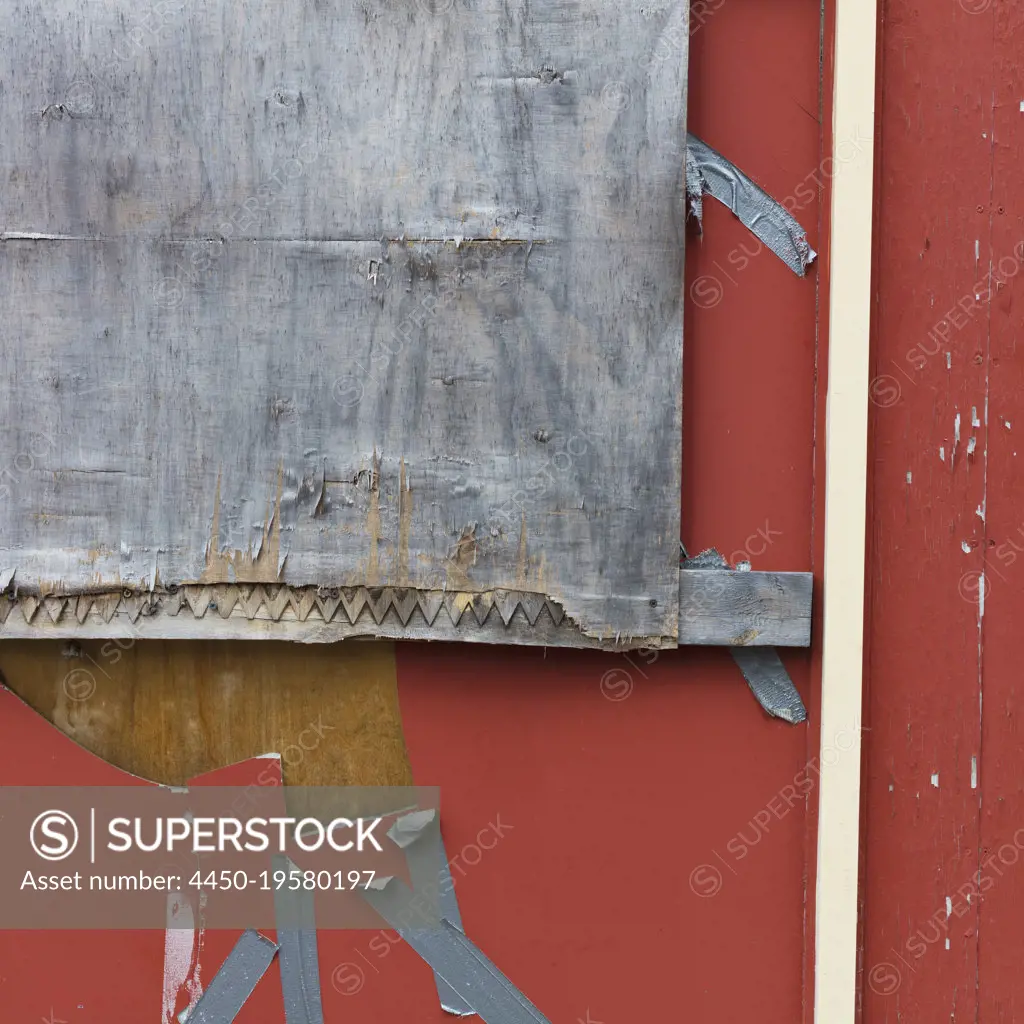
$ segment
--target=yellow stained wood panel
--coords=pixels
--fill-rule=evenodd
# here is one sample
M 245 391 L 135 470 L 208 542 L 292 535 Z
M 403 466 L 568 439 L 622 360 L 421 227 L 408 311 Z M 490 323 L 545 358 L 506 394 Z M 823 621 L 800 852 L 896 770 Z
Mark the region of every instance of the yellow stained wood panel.
M 157 782 L 178 785 L 199 774 L 263 753 L 280 753 L 287 785 L 412 785 L 400 718 L 393 644 L 376 642 L 308 646 L 264 641 L 121 641 L 12 641 L 0 643 L 0 673 L 14 692 L 78 744 L 126 771 Z

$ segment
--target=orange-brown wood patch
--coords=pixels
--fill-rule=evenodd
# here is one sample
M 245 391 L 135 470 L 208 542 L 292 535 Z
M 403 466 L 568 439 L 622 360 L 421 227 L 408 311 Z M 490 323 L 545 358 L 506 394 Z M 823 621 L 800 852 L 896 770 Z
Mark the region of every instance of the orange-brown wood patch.
M 60 641 L 19 641 L 0 644 L 0 669 L 11 689 L 78 744 L 123 769 L 150 780 L 179 785 L 199 774 L 263 753 L 280 753 L 288 785 L 410 785 L 411 780 L 398 705 L 393 644 L 376 642 L 305 646 L 273 642 L 187 641 L 121 641 L 67 643 Z

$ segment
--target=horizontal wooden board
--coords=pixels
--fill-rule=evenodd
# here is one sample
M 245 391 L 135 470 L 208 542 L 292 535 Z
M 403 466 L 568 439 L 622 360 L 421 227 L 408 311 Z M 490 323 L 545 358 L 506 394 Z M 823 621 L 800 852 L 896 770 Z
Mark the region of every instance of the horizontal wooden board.
M 0 577 L 13 571 L 18 592 L 38 597 L 202 584 L 405 588 L 476 594 L 513 589 L 557 602 L 585 638 L 672 644 L 677 637 L 686 53 L 685 4 L 656 2 L 640 10 L 601 0 L 583 10 L 563 0 L 459 5 L 411 0 L 376 7 L 352 0 L 241 8 L 228 0 L 163 1 L 145 12 L 124 0 L 57 0 L 45 7 L 10 5 L 1 14 L 0 80 L 19 81 L 0 109 L 5 145 L 0 157 L 0 308 L 8 382 L 0 397 Z
M 796 572 L 710 571 L 680 571 L 680 636 L 686 636 L 689 644 L 743 646 L 810 646 L 812 574 Z

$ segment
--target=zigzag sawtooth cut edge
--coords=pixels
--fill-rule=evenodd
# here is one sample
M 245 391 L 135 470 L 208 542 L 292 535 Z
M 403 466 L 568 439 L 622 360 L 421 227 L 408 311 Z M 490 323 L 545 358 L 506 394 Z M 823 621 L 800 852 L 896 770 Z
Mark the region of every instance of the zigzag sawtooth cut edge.
M 0 595 L 0 632 L 13 614 L 26 624 L 84 626 L 89 622 L 110 624 L 115 618 L 124 617 L 131 625 L 155 616 L 185 617 L 201 620 L 211 615 L 224 619 L 303 622 L 342 622 L 354 626 L 361 621 L 381 625 L 390 615 L 399 626 L 414 624 L 430 627 L 437 623 L 442 610 L 452 626 L 471 624 L 482 626 L 493 619 L 509 627 L 517 613 L 533 628 L 545 610 L 555 627 L 563 621 L 565 611 L 554 601 L 542 594 L 504 590 L 489 592 L 459 592 L 391 587 L 290 587 L 282 585 L 197 584 L 153 591 L 111 590 L 64 596 Z

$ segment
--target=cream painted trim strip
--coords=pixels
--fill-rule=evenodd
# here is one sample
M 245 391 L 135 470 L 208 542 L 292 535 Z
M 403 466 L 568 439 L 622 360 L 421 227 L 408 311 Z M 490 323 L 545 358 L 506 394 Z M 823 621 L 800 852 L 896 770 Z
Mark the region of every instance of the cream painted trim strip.
M 854 1024 L 857 992 L 857 892 L 859 847 L 861 731 L 868 396 L 873 194 L 873 135 L 875 98 L 876 0 L 837 0 L 835 55 L 832 204 L 830 246 L 829 357 L 827 409 L 822 703 L 815 945 L 815 1024 Z M 860 140 L 860 157 L 846 163 L 840 158 L 852 140 Z

